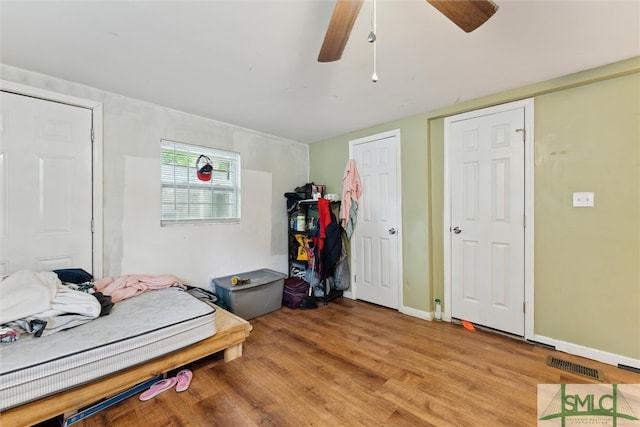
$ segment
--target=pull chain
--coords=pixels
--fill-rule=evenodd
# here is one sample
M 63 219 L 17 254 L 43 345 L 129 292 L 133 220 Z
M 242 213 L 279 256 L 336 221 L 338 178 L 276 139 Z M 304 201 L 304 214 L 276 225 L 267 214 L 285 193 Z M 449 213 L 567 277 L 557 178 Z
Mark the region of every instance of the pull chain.
M 372 27 L 368 37 L 368 42 L 373 44 L 373 73 L 371 78 L 374 83 L 378 81 L 377 68 L 377 46 L 376 41 L 377 37 L 376 35 L 377 27 L 376 29 L 377 23 L 377 18 L 376 13 L 377 15 L 377 0 L 373 0 L 372 21 Z

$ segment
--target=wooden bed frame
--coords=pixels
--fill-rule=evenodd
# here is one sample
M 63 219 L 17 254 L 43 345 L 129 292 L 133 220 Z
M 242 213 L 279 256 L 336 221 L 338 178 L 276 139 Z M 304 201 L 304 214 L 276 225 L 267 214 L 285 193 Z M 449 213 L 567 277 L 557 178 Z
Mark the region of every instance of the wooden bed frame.
M 249 322 L 226 311 L 220 307 L 216 307 L 216 325 L 217 333 L 213 336 L 184 348 L 122 371 L 117 372 L 108 376 L 38 400 L 5 411 L 0 414 L 0 426 L 5 427 L 22 427 L 35 424 L 55 417 L 62 414 L 71 414 L 78 410 L 101 400 L 115 395 L 147 380 L 217 352 L 224 351 L 224 361 L 228 362 L 242 356 L 243 341 L 248 337 L 252 327 Z

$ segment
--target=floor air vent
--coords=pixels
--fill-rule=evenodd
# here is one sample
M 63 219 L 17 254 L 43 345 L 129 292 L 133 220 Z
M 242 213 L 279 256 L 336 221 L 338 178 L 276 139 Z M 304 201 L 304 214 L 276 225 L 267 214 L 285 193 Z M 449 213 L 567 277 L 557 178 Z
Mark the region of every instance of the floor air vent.
M 557 358 L 552 356 L 548 356 L 547 361 L 547 365 L 572 373 L 584 376 L 601 381 L 605 380 L 602 372 L 597 369 L 591 368 L 578 364 Z

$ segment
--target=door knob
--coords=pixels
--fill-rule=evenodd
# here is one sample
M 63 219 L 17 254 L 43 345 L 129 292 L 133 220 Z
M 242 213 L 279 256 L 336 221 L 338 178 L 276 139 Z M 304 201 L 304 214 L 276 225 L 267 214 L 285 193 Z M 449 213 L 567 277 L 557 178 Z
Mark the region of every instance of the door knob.
M 395 234 L 396 234 L 396 229 L 394 228 L 390 228 L 388 231 L 388 233 L 392 235 Z
M 463 231 L 462 230 L 459 226 L 455 226 L 452 230 L 455 234 L 459 234 Z

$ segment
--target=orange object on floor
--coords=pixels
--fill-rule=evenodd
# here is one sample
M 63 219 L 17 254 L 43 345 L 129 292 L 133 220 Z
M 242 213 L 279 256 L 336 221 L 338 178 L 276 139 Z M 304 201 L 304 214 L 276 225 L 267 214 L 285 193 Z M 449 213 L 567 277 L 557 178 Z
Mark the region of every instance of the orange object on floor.
M 468 330 L 473 332 L 477 331 L 476 330 L 472 323 L 468 321 L 464 320 L 462 322 L 463 327 Z

